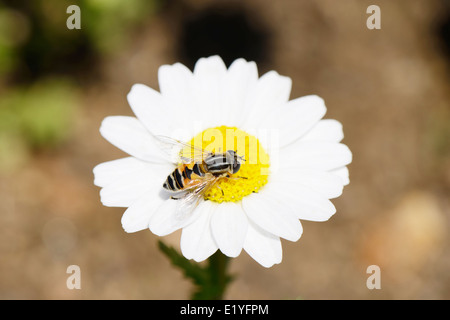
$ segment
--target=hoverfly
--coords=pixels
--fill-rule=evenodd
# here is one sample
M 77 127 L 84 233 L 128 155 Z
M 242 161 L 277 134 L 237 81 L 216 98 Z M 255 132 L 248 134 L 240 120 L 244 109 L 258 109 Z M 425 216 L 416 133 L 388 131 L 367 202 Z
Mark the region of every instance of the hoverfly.
M 231 175 L 236 174 L 239 170 L 241 166 L 241 161 L 246 161 L 243 157 L 238 155 L 234 150 L 229 150 L 217 153 L 208 151 L 190 144 L 164 136 L 156 136 L 160 146 L 163 151 L 171 156 L 173 162 L 179 163 L 173 172 L 168 175 L 162 186 L 165 190 L 171 194 L 171 199 L 180 200 L 180 204 L 178 208 L 180 214 L 185 215 L 193 211 L 203 197 L 220 179 L 227 178 L 232 178 Z M 236 177 L 240 179 L 246 177 Z

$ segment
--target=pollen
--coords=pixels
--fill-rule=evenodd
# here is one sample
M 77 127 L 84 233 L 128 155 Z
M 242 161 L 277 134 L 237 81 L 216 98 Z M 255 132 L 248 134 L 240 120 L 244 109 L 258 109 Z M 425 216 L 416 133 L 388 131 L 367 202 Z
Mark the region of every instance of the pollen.
M 197 135 L 190 141 L 191 145 L 216 153 L 222 153 L 232 149 L 235 153 L 244 160 L 240 160 L 241 165 L 239 171 L 227 177 L 220 178 L 205 194 L 204 199 L 219 202 L 237 202 L 246 196 L 252 193 L 256 193 L 268 182 L 269 166 L 269 157 L 257 138 L 235 127 L 221 126 L 207 129 Z

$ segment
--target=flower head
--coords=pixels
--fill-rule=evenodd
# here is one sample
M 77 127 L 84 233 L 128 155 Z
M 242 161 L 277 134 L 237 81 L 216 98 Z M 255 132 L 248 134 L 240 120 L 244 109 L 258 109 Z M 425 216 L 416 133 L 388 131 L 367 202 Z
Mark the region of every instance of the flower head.
M 342 124 L 335 120 L 321 120 L 327 110 L 322 98 L 312 95 L 290 100 L 291 80 L 272 71 L 259 77 L 255 63 L 239 59 L 233 62 L 228 69 L 218 56 L 200 59 L 192 72 L 180 63 L 161 66 L 158 73 L 160 92 L 141 84 L 134 85 L 128 95 L 128 101 L 136 117 L 112 116 L 105 118 L 99 132 L 110 142 L 131 156 L 103 163 L 94 168 L 95 184 L 101 187 L 101 201 L 106 206 L 127 207 L 121 222 L 126 232 L 134 232 L 149 228 L 156 235 L 163 236 L 182 228 L 181 249 L 185 258 L 203 261 L 219 249 L 228 257 L 237 257 L 243 249 L 255 260 L 267 268 L 282 261 L 281 238 L 296 242 L 302 235 L 301 220 L 326 221 L 337 211 L 329 199 L 340 196 L 345 185 L 349 183 L 347 165 L 353 160 L 350 150 L 340 142 L 343 138 Z M 161 136 L 185 143 L 187 150 L 179 149 L 176 154 L 187 154 L 195 149 L 205 151 L 203 158 L 196 160 L 194 155 L 184 162 L 170 158 L 161 143 Z M 236 156 L 234 161 L 225 156 L 229 149 Z M 163 187 L 165 180 L 174 187 Z

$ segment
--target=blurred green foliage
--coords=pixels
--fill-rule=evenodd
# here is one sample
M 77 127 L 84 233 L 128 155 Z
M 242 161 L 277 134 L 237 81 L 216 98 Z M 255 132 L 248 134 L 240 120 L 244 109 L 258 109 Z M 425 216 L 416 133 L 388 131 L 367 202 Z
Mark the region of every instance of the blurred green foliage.
M 129 0 L 125 1 L 121 0 L 83 0 L 79 2 L 82 15 L 82 29 L 84 29 L 97 50 L 102 53 L 109 53 L 120 48 L 126 42 L 129 30 L 148 18 L 155 12 L 160 2 L 153 0 Z
M 189 260 L 179 253 L 173 247 L 167 246 L 163 241 L 158 241 L 158 246 L 161 252 L 169 259 L 173 266 L 181 269 L 185 277 L 192 281 L 195 287 L 195 289 L 191 296 L 191 300 L 222 300 L 229 284 L 234 280 L 233 276 L 229 274 L 227 269 L 230 259 L 219 251 L 219 250 L 208 259 L 208 264 L 204 265 Z
M 161 0 L 63 0 L 0 0 L 0 70 L 1 74 L 11 75 L 14 79 L 18 79 L 22 82 L 32 80 L 49 73 L 56 74 L 78 74 L 89 71 L 96 63 L 100 59 L 119 50 L 125 46 L 130 38 L 130 33 L 143 23 L 149 20 L 160 5 Z M 65 24 L 71 13 L 67 13 L 67 8 L 72 4 L 79 5 L 81 13 L 81 30 L 69 30 Z
M 11 90 L 5 99 L 0 100 L 0 115 L 4 110 L 6 117 L 0 117 L 0 126 L 12 130 L 17 129 L 31 148 L 42 148 L 54 146 L 66 138 L 68 133 L 77 103 L 77 89 L 68 81 L 57 79 L 49 79 L 38 82 L 34 85 L 26 89 L 21 89 Z M 14 123 L 14 128 L 10 125 Z
M 17 66 L 18 60 L 17 48 L 24 44 L 29 36 L 29 28 L 28 21 L 24 15 L 17 11 L 8 9 L 0 6 L 0 74 L 5 74 L 13 70 Z
M 58 146 L 69 137 L 80 100 L 79 96 L 83 86 L 89 85 L 88 79 L 95 78 L 96 68 L 102 60 L 126 46 L 132 32 L 136 30 L 152 16 L 160 4 L 160 0 L 32 0 L 0 0 L 0 171 L 11 170 L 25 162 L 31 153 L 37 150 L 47 150 Z M 81 13 L 81 30 L 68 30 L 66 23 L 71 14 L 67 9 L 72 4 L 79 5 Z
M 0 97 L 0 171 L 14 169 L 15 165 L 19 165 L 23 163 L 30 152 L 34 150 L 43 150 L 56 147 L 68 137 L 72 127 L 78 104 L 79 96 L 78 90 L 71 81 L 63 79 L 44 79 L 26 88 L 18 87 L 7 91 Z
M 450 154 L 450 110 L 447 104 L 435 109 L 429 114 L 427 124 L 427 131 L 426 141 L 431 148 L 432 153 L 437 156 L 437 159 L 441 161 L 448 161 Z

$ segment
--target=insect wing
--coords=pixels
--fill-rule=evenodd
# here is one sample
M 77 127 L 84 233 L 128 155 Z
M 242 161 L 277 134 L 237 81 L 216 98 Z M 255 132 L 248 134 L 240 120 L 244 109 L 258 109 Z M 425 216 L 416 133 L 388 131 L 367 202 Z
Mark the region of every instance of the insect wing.
M 201 148 L 195 147 L 194 145 L 187 143 L 165 136 L 157 135 L 156 137 L 157 143 L 160 148 L 167 156 L 171 162 L 176 163 L 190 163 L 199 161 L 200 162 L 204 159 L 211 155 L 211 153 Z
M 219 178 L 211 175 L 210 177 L 205 177 L 202 182 L 203 183 L 198 184 L 196 188 L 191 191 L 186 192 L 182 197 L 178 198 L 179 204 L 177 208 L 176 217 L 181 220 L 188 219 L 192 214 L 204 196 L 217 181 Z

